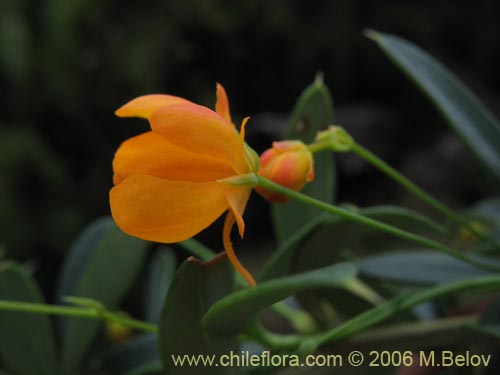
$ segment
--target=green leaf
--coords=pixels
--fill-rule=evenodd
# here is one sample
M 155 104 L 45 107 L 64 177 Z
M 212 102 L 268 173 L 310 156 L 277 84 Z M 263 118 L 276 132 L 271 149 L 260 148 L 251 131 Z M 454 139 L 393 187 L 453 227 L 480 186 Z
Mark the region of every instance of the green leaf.
M 314 233 L 316 229 L 331 219 L 331 215 L 324 213 L 322 213 L 309 221 L 293 234 L 276 249 L 262 267 L 258 276 L 258 280 L 262 282 L 273 278 L 282 277 L 290 273 L 294 256 L 295 254 L 309 237 Z
M 59 298 L 66 296 L 73 296 L 94 299 L 110 309 L 117 309 L 121 301 L 128 291 L 142 267 L 143 261 L 146 254 L 147 242 L 129 236 L 122 232 L 114 223 L 111 218 L 103 218 L 91 224 L 78 238 L 70 251 L 64 264 L 59 284 Z M 65 373 L 74 373 L 96 336 L 102 324 L 100 321 L 76 318 L 64 318 L 62 328 L 63 365 Z
M 234 337 L 217 338 L 209 335 L 202 325 L 202 318 L 212 302 L 231 292 L 234 287 L 234 278 L 227 259 L 220 257 L 208 263 L 204 263 L 191 257 L 182 264 L 175 274 L 169 289 L 162 312 L 159 329 L 160 337 L 159 336 L 161 358 L 167 373 L 173 373 L 181 375 L 199 374 L 201 366 L 175 366 L 172 356 L 195 355 L 207 355 L 227 353 L 231 350 L 237 350 L 237 344 Z M 231 369 L 227 368 L 203 367 L 203 374 L 227 374 Z
M 382 250 L 386 251 L 392 248 L 400 249 L 409 243 L 372 228 L 330 215 L 330 220 L 322 225 L 317 227 L 303 246 L 296 249 L 292 263 L 291 272 L 303 272 L 327 266 L 348 259 L 353 259 L 360 254 L 371 253 Z M 321 326 L 330 326 L 337 318 L 339 313 L 347 317 L 356 315 L 372 305 L 370 301 L 343 290 L 334 290 L 311 291 L 307 290 L 299 294 L 298 299 L 302 305 L 316 320 Z M 447 231 L 438 224 L 414 211 L 394 206 L 376 206 L 360 209 L 356 207 L 346 208 L 373 219 L 416 233 L 432 234 L 436 236 L 440 236 Z M 379 294 L 384 291 L 378 290 Z
M 203 324 L 210 331 L 219 334 L 231 332 L 235 333 L 240 332 L 245 323 L 254 318 L 256 313 L 263 309 L 300 291 L 310 288 L 324 288 L 328 287 L 349 288 L 356 279 L 356 269 L 352 264 L 344 263 L 313 271 L 264 282 L 254 287 L 238 291 L 218 301 L 211 307 L 203 318 Z
M 176 260 L 173 251 L 168 247 L 162 246 L 156 254 L 151 258 L 148 274 L 148 282 L 145 297 L 145 310 L 146 321 L 157 324 L 159 322 L 164 301 L 166 295 L 174 274 L 176 267 Z
M 344 248 L 349 248 L 350 243 L 354 245 L 350 250 L 357 249 L 364 244 L 363 236 L 371 233 L 378 234 L 378 232 L 366 227 L 339 218 L 329 214 L 323 213 L 310 221 L 299 230 L 292 234 L 271 256 L 262 268 L 258 277 L 260 281 L 283 276 L 297 270 L 302 271 L 323 267 L 336 262 L 339 258 L 337 253 Z M 432 220 L 412 210 L 395 206 L 375 206 L 361 209 L 353 208 L 362 214 L 374 219 L 397 226 L 402 229 L 426 233 L 431 232 L 437 235 L 442 235 L 447 233 L 446 229 Z M 304 254 L 304 266 L 295 266 L 297 253 Z M 317 236 L 321 236 L 321 240 L 315 240 Z M 314 246 L 318 249 L 310 249 Z M 329 243 L 328 247 L 323 245 Z M 311 256 L 314 252 L 316 256 Z
M 146 368 L 149 370 L 161 370 L 162 366 L 160 360 L 158 345 L 158 335 L 146 333 L 134 338 L 121 344 L 116 345 L 108 350 L 103 356 L 100 368 L 107 373 L 119 374 L 132 373 L 137 373 Z
M 317 132 L 332 124 L 333 120 L 333 104 L 329 90 L 323 83 L 321 79 L 316 79 L 302 94 L 296 104 L 291 117 L 289 129 L 285 134 L 284 139 L 299 139 L 306 143 L 311 143 L 314 139 Z M 273 205 L 273 220 L 277 239 L 280 245 L 290 236 L 322 212 L 318 209 L 293 200 L 285 204 Z M 334 167 L 332 155 L 326 152 L 314 155 L 314 162 L 315 176 L 314 181 L 310 183 L 303 189 L 303 193 L 326 202 L 332 202 L 334 194 Z
M 387 251 L 390 247 L 399 249 L 407 242 L 367 226 L 330 215 L 330 220 L 317 228 L 309 238 L 307 243 L 296 251 L 292 268 L 292 272 L 302 272 L 327 266 L 342 260 L 347 256 L 353 256 L 353 253 L 363 253 L 381 250 Z M 415 233 L 430 234 L 440 237 L 446 230 L 438 224 L 412 210 L 394 206 L 375 206 L 361 209 L 354 207 L 350 209 L 365 216 Z
M 16 374 L 24 375 L 41 374 L 52 375 L 58 373 L 58 356 L 52 323 L 50 317 L 34 313 L 29 313 L 10 311 L 0 311 L 0 356 L 6 366 Z M 24 302 L 46 303 L 37 284 L 30 274 L 22 267 L 14 263 L 4 261 L 0 266 L 0 299 Z
M 386 279 L 402 283 L 413 284 L 433 284 L 458 281 L 476 277 L 494 275 L 495 272 L 479 268 L 450 256 L 421 249 L 423 250 L 393 252 L 384 254 L 371 256 L 360 259 L 357 263 L 362 274 L 372 277 Z M 499 260 L 491 259 L 488 261 L 500 264 Z
M 500 239 L 500 197 L 493 197 L 482 201 L 476 204 L 472 209 L 472 221 L 476 216 L 480 219 L 485 221 L 486 226 L 480 229 L 486 229 L 490 238 L 499 241 Z
M 451 127 L 455 130 L 472 151 L 488 169 L 498 184 L 500 181 L 500 123 L 476 96 L 458 79 L 440 63 L 427 53 L 413 44 L 401 38 L 391 35 L 370 31 L 366 34 L 375 41 L 382 50 L 429 98 L 446 119 Z

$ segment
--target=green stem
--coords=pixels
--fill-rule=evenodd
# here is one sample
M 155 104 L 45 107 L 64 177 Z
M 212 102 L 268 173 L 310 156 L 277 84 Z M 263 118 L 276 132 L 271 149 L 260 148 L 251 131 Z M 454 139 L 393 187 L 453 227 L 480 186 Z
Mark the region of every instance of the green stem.
M 347 210 L 321 201 L 286 188 L 258 175 L 258 185 L 264 188 L 287 196 L 291 198 L 302 202 L 351 221 L 377 229 L 395 236 L 418 244 L 430 248 L 437 250 L 479 267 L 495 271 L 499 271 L 500 267 L 494 264 L 488 263 L 477 258 L 459 252 L 445 245 L 435 241 L 410 232 L 393 226 Z
M 436 343 L 436 341 L 444 340 L 450 342 L 457 338 L 452 334 L 462 328 L 476 324 L 478 321 L 478 316 L 474 315 L 450 317 L 429 321 L 421 321 L 400 323 L 364 331 L 349 338 L 350 345 L 359 346 L 374 345 L 379 349 L 385 346 L 396 346 L 405 343 L 405 347 L 409 345 L 415 348 L 425 346 L 423 343 Z
M 463 225 L 463 220 L 449 208 L 431 196 L 415 184 L 373 153 L 355 142 L 352 144 L 352 151 L 387 175 L 389 177 L 398 183 L 434 208 L 452 221 L 460 225 Z
M 4 300 L 0 300 L 0 310 L 14 311 L 21 312 L 54 315 L 60 315 L 72 317 L 99 319 L 116 322 L 125 326 L 139 330 L 149 332 L 155 333 L 159 330 L 156 325 L 127 317 L 119 313 L 110 311 L 105 309 L 96 309 L 81 307 L 54 305 L 41 304 L 35 303 L 23 302 Z
M 263 327 L 259 321 L 254 321 L 247 329 L 245 333 L 250 338 L 255 340 L 263 345 L 268 348 L 275 350 L 294 350 L 301 345 L 304 340 L 304 336 L 291 334 L 287 335 L 277 334 L 269 331 L 264 327 Z
M 318 346 L 328 342 L 339 340 L 373 326 L 390 317 L 400 312 L 405 311 L 427 301 L 441 296 L 450 294 L 465 290 L 497 288 L 500 286 L 500 276 L 490 276 L 443 284 L 423 290 L 419 292 L 401 295 L 362 313 L 322 335 L 318 336 L 313 339 Z
M 306 336 L 294 335 L 281 335 L 270 332 L 257 322 L 248 327 L 246 332 L 249 337 L 254 339 L 270 349 L 277 350 L 286 350 L 297 351 L 303 354 L 313 353 L 319 346 L 346 338 L 355 334 L 366 330 L 401 312 L 406 311 L 427 301 L 451 294 L 463 291 L 496 289 L 500 288 L 500 276 L 489 276 L 442 284 L 417 292 L 403 294 L 368 310 L 324 333 Z M 450 324 L 462 325 L 475 322 L 469 316 L 466 321 L 458 321 Z M 394 330 L 394 335 L 402 335 L 401 328 Z M 378 331 L 381 336 L 383 331 L 390 332 L 391 327 Z
M 480 239 L 488 241 L 490 244 L 494 245 L 496 249 L 500 249 L 500 244 L 496 243 L 475 228 L 441 202 L 431 196 L 418 186 L 415 184 L 373 153 L 357 143 L 353 141 L 350 150 L 363 159 L 368 162 L 409 191 L 428 204 L 456 224 L 463 227 Z

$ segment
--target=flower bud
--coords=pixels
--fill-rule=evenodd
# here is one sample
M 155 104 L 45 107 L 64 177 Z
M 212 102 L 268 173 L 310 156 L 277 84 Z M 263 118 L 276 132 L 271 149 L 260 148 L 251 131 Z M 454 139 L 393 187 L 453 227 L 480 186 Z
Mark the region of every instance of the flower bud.
M 261 167 L 258 172 L 259 176 L 266 178 L 278 184 L 295 191 L 300 191 L 306 183 L 312 181 L 314 177 L 313 162 L 313 158 L 312 154 L 306 145 L 300 141 L 292 140 L 290 141 L 273 142 L 273 147 L 267 150 L 261 155 L 260 160 Z M 255 187 L 256 191 L 266 199 L 271 202 L 276 203 L 282 203 L 287 202 L 289 198 L 281 194 L 276 193 L 260 187 Z

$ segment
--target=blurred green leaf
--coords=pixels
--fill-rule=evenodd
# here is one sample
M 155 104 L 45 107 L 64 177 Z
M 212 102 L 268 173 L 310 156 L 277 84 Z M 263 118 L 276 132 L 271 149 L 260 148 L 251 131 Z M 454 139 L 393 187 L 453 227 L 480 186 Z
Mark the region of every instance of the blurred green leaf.
M 482 276 L 494 275 L 495 272 L 475 267 L 470 264 L 444 254 L 429 251 L 423 249 L 419 250 L 394 252 L 365 257 L 357 261 L 361 273 L 367 276 L 386 279 L 402 283 L 413 284 L 433 284 L 447 282 L 452 282 Z M 497 259 L 481 257 L 490 262 L 500 264 Z
M 359 209 L 359 213 L 377 220 L 387 223 L 389 223 L 402 229 L 414 232 L 425 233 L 432 233 L 435 235 L 447 235 L 448 231 L 445 227 L 433 220 L 413 210 L 407 208 L 396 206 L 385 205 L 383 206 L 376 206 Z
M 482 201 L 478 203 L 472 207 L 472 221 L 475 217 L 479 217 L 482 220 L 486 221 L 486 227 L 482 229 L 487 229 L 491 238 L 496 240 L 500 240 L 500 197 L 493 197 Z
M 212 250 L 194 238 L 189 239 L 178 243 L 178 244 L 193 255 L 199 258 L 204 261 L 208 261 L 215 257 L 216 253 Z
M 95 299 L 110 309 L 117 309 L 120 302 L 128 291 L 139 272 L 142 266 L 148 244 L 147 242 L 128 236 L 117 227 L 111 218 L 103 218 L 93 223 L 84 230 L 71 249 L 64 263 L 58 286 L 59 298 L 69 295 L 79 297 Z M 74 372 L 83 358 L 97 334 L 102 322 L 93 320 L 74 318 L 64 318 L 62 328 L 62 353 L 64 370 L 67 374 Z
M 298 100 L 292 113 L 289 127 L 284 136 L 285 139 L 296 139 L 301 140 L 305 143 L 311 143 L 318 131 L 325 128 L 333 122 L 333 104 L 329 90 L 319 78 L 302 93 Z M 291 201 L 283 204 L 273 205 L 273 220 L 276 236 L 279 244 L 283 243 L 293 234 L 322 212 L 317 209 L 296 201 Z M 303 189 L 303 193 L 326 202 L 332 202 L 334 198 L 334 165 L 331 153 L 326 152 L 314 155 L 314 162 L 315 176 L 314 181 L 310 183 Z
M 176 267 L 176 260 L 173 251 L 168 247 L 162 246 L 156 254 L 151 258 L 148 274 L 148 282 L 145 297 L 145 316 L 147 321 L 156 324 L 159 322 L 164 301 L 166 295 L 174 274 Z
M 237 349 L 237 344 L 234 337 L 218 338 L 208 335 L 201 322 L 208 307 L 216 300 L 231 292 L 234 286 L 234 276 L 226 258 L 218 258 L 208 263 L 204 263 L 191 257 L 182 264 L 175 274 L 168 292 L 162 312 L 159 329 L 160 335 L 160 348 L 161 358 L 167 372 L 182 375 L 200 374 L 200 367 L 194 366 L 175 366 L 172 359 L 172 355 L 202 355 L 222 353 Z M 226 374 L 233 370 L 228 368 L 203 367 L 203 374 Z
M 145 371 L 158 371 L 162 370 L 158 346 L 158 335 L 146 333 L 134 338 L 126 342 L 116 345 L 108 350 L 103 356 L 101 367 L 103 371 L 115 374 L 132 374 L 147 373 Z
M 0 356 L 5 364 L 9 368 L 16 374 L 24 375 L 43 374 L 52 375 L 58 373 L 58 356 L 52 323 L 49 316 L 32 313 L 23 313 L 12 311 L 0 311 Z M 2 262 L 0 266 L 0 299 L 38 303 L 45 303 L 44 299 L 37 284 L 30 274 L 23 267 L 11 262 Z
M 307 242 L 295 250 L 291 268 L 291 272 L 303 272 L 331 265 L 341 261 L 354 259 L 361 254 L 398 249 L 408 245 L 408 243 L 369 227 L 336 217 L 331 216 L 329 221 L 320 226 L 308 237 Z M 321 326 L 329 326 L 335 322 L 339 312 L 347 317 L 356 315 L 372 305 L 372 303 L 345 290 L 308 290 L 298 294 L 297 298 L 301 304 L 316 320 Z M 415 233 L 430 234 L 439 237 L 446 231 L 443 227 L 415 211 L 395 206 L 377 206 L 359 209 L 360 208 L 347 206 L 344 208 L 356 211 L 365 216 Z M 373 286 L 380 294 L 384 291 Z
M 323 213 L 312 219 L 293 234 L 276 249 L 260 270 L 258 277 L 259 282 L 274 278 L 285 276 L 290 272 L 291 266 L 295 253 L 314 232 L 319 227 L 329 220 L 331 220 L 331 215 Z
M 496 180 L 497 185 L 500 181 L 500 123 L 476 96 L 458 79 L 440 63 L 420 48 L 401 38 L 388 34 L 368 31 L 367 35 L 375 41 L 382 50 L 429 98 L 446 119 L 451 126 L 487 168 Z
M 368 252 L 372 253 L 378 250 L 386 251 L 392 248 L 401 248 L 406 242 L 367 226 L 330 215 L 330 220 L 317 228 L 309 238 L 305 245 L 296 250 L 292 270 L 296 273 L 324 267 L 345 259 L 345 257 L 353 257 L 357 254 L 362 254 Z M 419 234 L 442 236 L 446 230 L 437 223 L 412 210 L 394 206 L 376 206 L 359 209 L 355 207 L 349 209 L 371 218 Z
M 319 288 L 334 287 L 347 288 L 355 279 L 357 273 L 356 268 L 351 264 L 343 263 L 313 271 L 294 275 L 261 283 L 254 287 L 242 290 L 234 293 L 218 301 L 211 307 L 203 318 L 203 324 L 210 331 L 219 334 L 229 332 L 239 332 L 245 323 L 255 317 L 255 314 L 261 310 L 300 291 L 310 288 Z
M 290 273 L 295 263 L 296 253 L 304 253 L 307 265 L 311 260 L 315 265 L 296 268 L 300 271 L 322 267 L 334 263 L 338 258 L 339 251 L 351 244 L 357 244 L 352 248 L 360 248 L 359 242 L 366 233 L 377 232 L 369 228 L 352 223 L 329 214 L 323 213 L 310 221 L 299 230 L 292 234 L 272 255 L 262 268 L 259 277 L 260 281 L 276 277 L 280 277 Z M 413 210 L 395 206 L 375 206 L 361 209 L 353 208 L 365 216 L 394 225 L 402 229 L 426 233 L 431 232 L 437 235 L 447 234 L 446 228 Z M 319 244 L 321 255 L 317 257 L 311 257 L 310 247 Z M 308 241 L 315 236 L 321 236 L 322 231 L 327 237 L 317 241 Z M 323 257 L 323 250 L 330 254 Z M 338 247 L 340 239 L 345 241 Z M 329 243 L 330 247 L 324 247 L 325 243 Z

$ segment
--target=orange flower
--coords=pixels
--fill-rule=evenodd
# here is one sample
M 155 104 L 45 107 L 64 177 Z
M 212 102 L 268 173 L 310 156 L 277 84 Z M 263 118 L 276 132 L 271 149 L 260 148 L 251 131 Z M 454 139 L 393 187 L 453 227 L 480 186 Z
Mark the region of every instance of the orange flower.
M 312 181 L 314 177 L 313 160 L 312 154 L 306 145 L 300 141 L 291 140 L 289 141 L 273 142 L 273 147 L 265 151 L 260 158 L 261 168 L 258 172 L 259 175 L 273 181 L 274 182 L 295 191 L 300 191 L 306 183 Z M 290 199 L 285 196 L 260 187 L 256 187 L 256 191 L 265 198 L 271 202 L 276 203 L 282 203 L 286 202 Z
M 117 110 L 118 117 L 140 117 L 148 119 L 152 130 L 127 140 L 118 149 L 113 160 L 114 186 L 110 192 L 111 213 L 118 226 L 126 233 L 147 240 L 165 243 L 179 242 L 192 237 L 207 227 L 228 209 L 223 235 L 225 248 L 229 258 L 239 272 L 244 274 L 250 284 L 256 283 L 236 258 L 229 238 L 231 229 L 236 221 L 241 237 L 244 232 L 243 214 L 253 186 L 245 182 L 245 176 L 252 177 L 259 167 L 257 155 L 244 143 L 245 125 L 248 118 L 243 120 L 239 135 L 231 121 L 228 98 L 222 85 L 217 85 L 216 111 L 207 108 L 178 97 L 166 95 L 146 95 L 134 99 Z

